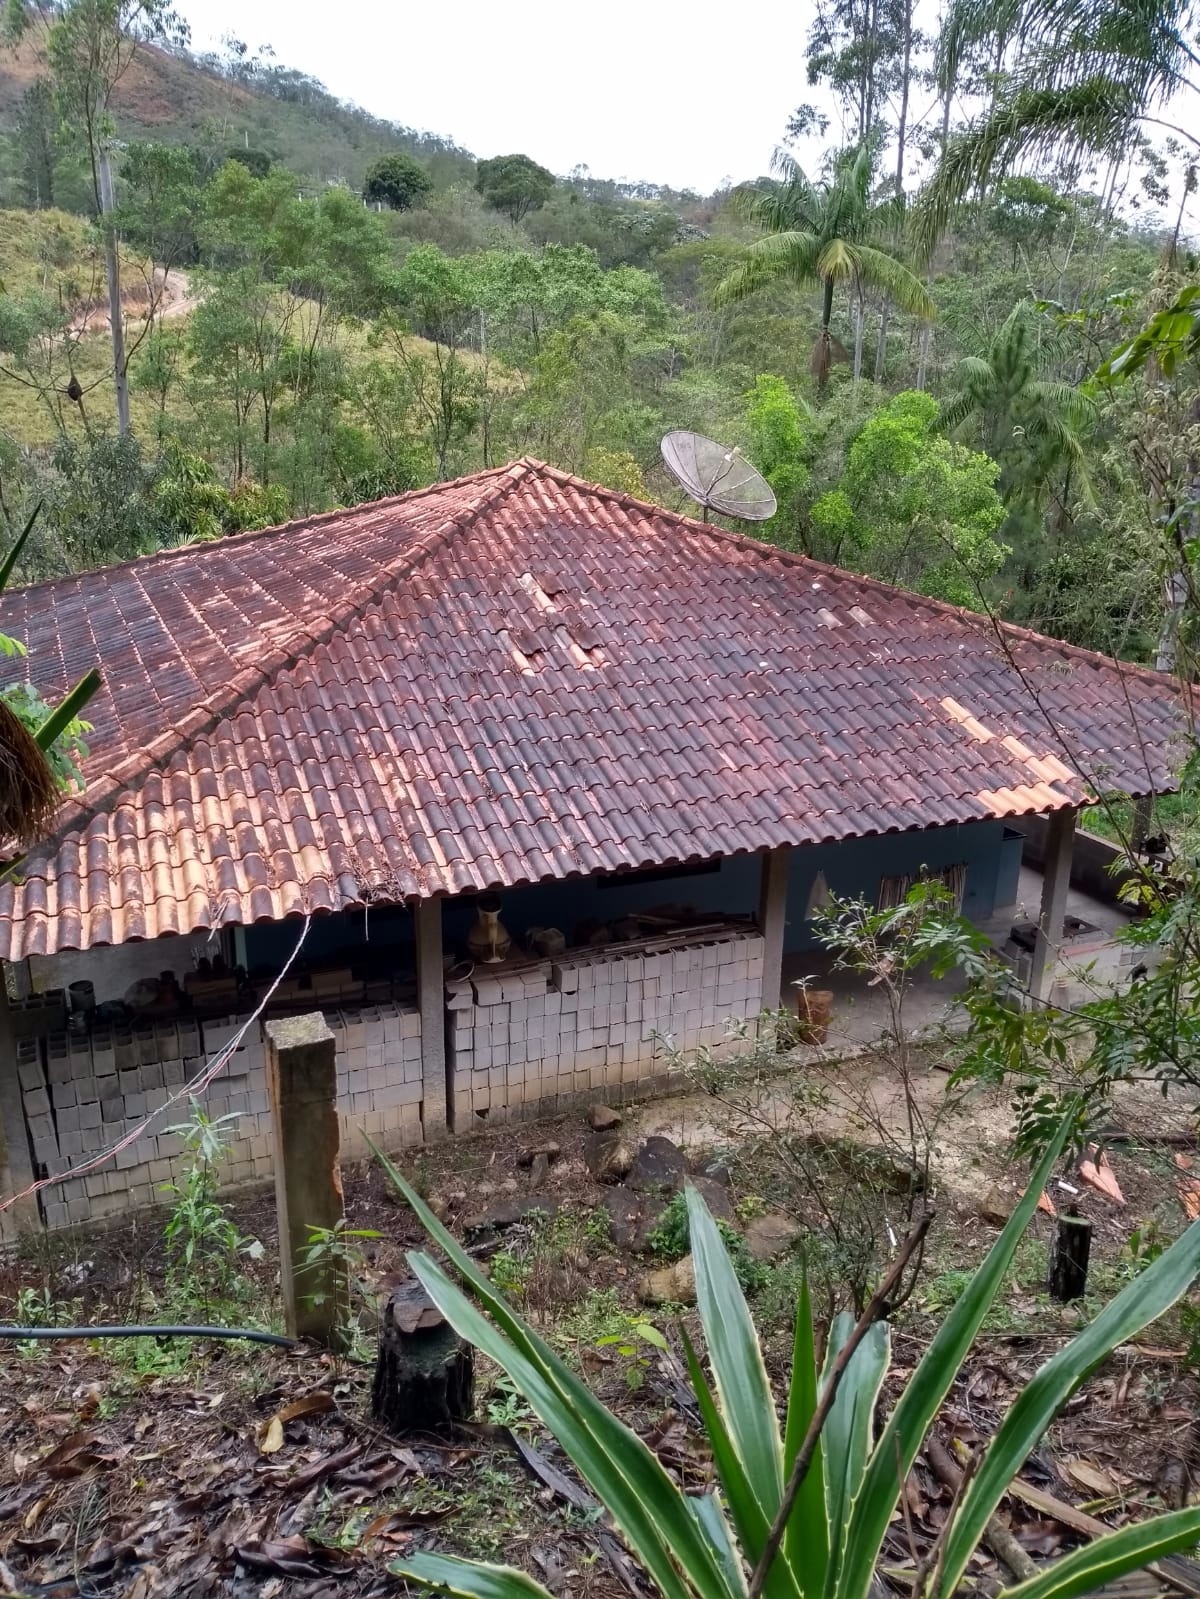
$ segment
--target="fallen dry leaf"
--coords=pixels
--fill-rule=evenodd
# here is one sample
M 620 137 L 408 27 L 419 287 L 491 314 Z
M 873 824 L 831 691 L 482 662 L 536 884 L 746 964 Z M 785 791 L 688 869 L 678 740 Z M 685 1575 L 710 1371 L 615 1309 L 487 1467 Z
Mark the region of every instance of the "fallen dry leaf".
M 353 1565 L 352 1558 L 346 1552 L 313 1544 L 305 1537 L 298 1536 L 280 1540 L 251 1540 L 234 1547 L 233 1554 L 240 1563 L 253 1569 L 297 1577 L 317 1577 L 346 1571 Z
M 1125 1203 L 1123 1195 L 1106 1153 L 1101 1151 L 1097 1160 L 1097 1145 L 1090 1145 L 1086 1157 L 1079 1162 L 1078 1173 L 1081 1180 L 1096 1191 L 1120 1205 Z
M 1081 1457 L 1072 1457 L 1063 1463 L 1064 1474 L 1078 1487 L 1096 1497 L 1111 1497 L 1119 1494 L 1119 1487 L 1110 1474 L 1093 1462 Z
M 278 1414 L 270 1418 L 259 1432 L 258 1446 L 260 1453 L 268 1455 L 276 1453 L 283 1447 L 284 1439 L 283 1424 Z

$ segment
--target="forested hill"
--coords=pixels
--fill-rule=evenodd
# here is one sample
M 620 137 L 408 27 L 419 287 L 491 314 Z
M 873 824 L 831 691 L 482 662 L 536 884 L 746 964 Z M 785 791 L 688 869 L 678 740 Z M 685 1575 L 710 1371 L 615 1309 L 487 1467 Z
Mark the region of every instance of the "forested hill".
M 118 135 L 123 139 L 153 139 L 161 142 L 260 151 L 314 185 L 338 180 L 359 188 L 368 166 L 382 154 L 398 149 L 421 159 L 441 185 L 473 175 L 474 159 L 450 139 L 387 122 L 339 101 L 310 76 L 257 58 L 193 57 L 146 45 L 138 51 L 116 88 L 113 103 Z M 19 176 L 12 142 L 24 96 L 43 71 L 35 49 L 29 44 L 0 51 L 0 203 L 13 203 Z M 72 210 L 80 200 L 69 182 L 55 200 Z

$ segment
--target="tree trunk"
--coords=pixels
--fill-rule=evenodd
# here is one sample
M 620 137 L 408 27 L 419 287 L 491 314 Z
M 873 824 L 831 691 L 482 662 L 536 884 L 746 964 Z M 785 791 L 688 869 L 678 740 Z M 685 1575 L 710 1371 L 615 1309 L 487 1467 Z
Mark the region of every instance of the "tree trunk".
M 901 95 L 897 131 L 897 162 L 895 179 L 896 195 L 902 197 L 904 190 L 904 167 L 911 73 L 912 31 L 913 0 L 903 0 L 903 57 Z
M 120 289 L 119 264 L 116 232 L 111 220 L 114 203 L 111 169 L 107 149 L 102 146 L 98 152 L 98 173 L 104 237 L 114 379 L 117 401 L 118 431 L 123 436 L 130 432 L 130 413 L 127 366 L 124 344 L 123 314 Z
M 853 367 L 853 378 L 856 383 L 861 379 L 863 348 L 864 324 L 864 308 L 861 290 L 856 294 L 855 307 L 855 333 Z
M 1092 1230 L 1092 1223 L 1072 1210 L 1060 1216 L 1050 1261 L 1048 1285 L 1051 1298 L 1064 1302 L 1082 1297 L 1086 1289 Z
M 878 383 L 882 382 L 885 371 L 890 307 L 889 303 L 885 298 L 880 313 L 878 343 L 874 371 L 874 381 Z
M 394 1433 L 437 1430 L 469 1418 L 473 1407 L 474 1365 L 472 1348 L 455 1333 L 415 1279 L 409 1279 L 394 1291 L 385 1309 L 372 1395 L 372 1411 L 374 1419 Z

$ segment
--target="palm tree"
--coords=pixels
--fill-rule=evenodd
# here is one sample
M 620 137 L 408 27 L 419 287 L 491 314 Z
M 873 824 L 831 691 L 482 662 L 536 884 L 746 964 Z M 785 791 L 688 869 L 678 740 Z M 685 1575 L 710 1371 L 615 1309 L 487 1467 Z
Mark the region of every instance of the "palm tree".
M 886 240 L 896 235 L 904 203 L 897 196 L 875 205 L 870 195 L 874 154 L 868 144 L 842 153 L 829 180 L 813 183 L 790 156 L 779 155 L 775 162 L 782 181 L 738 191 L 737 202 L 747 216 L 765 230 L 765 236 L 751 244 L 747 259 L 720 282 L 715 295 L 718 305 L 739 301 L 767 284 L 781 280 L 822 289 L 821 331 L 812 354 L 812 370 L 822 390 L 838 348 L 829 326 L 838 283 L 847 284 L 859 307 L 858 335 L 861 340 L 861 297 L 868 288 L 882 291 L 901 308 L 928 319 L 934 315 L 934 305 L 921 281 L 887 248 Z
M 1019 161 L 1092 152 L 1118 161 L 1140 123 L 1163 127 L 1200 150 L 1200 133 L 1162 116 L 1172 99 L 1183 91 L 1200 89 L 1200 55 L 1193 43 L 1200 25 L 1200 0 L 953 0 L 939 43 L 938 80 L 953 81 L 957 65 L 971 49 L 989 41 L 995 44 L 998 68 L 1008 50 L 1007 72 L 987 113 L 946 144 L 940 163 L 917 208 L 916 232 L 923 250 L 931 250 L 956 204 Z
M 1080 494 L 1091 495 L 1083 438 L 1092 418 L 1092 405 L 1078 389 L 1042 375 L 1054 345 L 1037 336 L 1028 302 L 1021 301 L 992 335 L 981 338 L 966 326 L 955 331 L 970 352 L 961 359 L 953 374 L 954 390 L 940 405 L 938 424 L 945 433 L 962 432 L 973 425 L 978 443 L 1001 465 L 1000 489 L 1004 500 L 1036 503 L 1049 480 L 1063 470 Z

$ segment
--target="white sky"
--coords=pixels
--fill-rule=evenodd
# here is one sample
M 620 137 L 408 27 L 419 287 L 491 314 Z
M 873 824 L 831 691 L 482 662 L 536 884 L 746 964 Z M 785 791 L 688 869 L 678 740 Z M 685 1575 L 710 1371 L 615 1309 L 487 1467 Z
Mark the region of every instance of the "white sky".
M 807 96 L 804 47 L 813 1 L 743 0 L 733 9 L 715 0 L 608 0 L 588 8 L 574 0 L 452 0 L 434 5 L 392 0 L 177 0 L 177 8 L 191 24 L 194 48 L 205 50 L 231 31 L 253 48 L 270 42 L 280 63 L 314 74 L 335 94 L 393 121 L 452 137 L 479 157 L 521 151 L 562 175 L 582 162 L 598 177 L 642 179 L 710 192 L 726 177 L 738 181 L 765 172 L 792 109 Z

